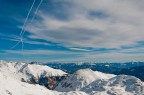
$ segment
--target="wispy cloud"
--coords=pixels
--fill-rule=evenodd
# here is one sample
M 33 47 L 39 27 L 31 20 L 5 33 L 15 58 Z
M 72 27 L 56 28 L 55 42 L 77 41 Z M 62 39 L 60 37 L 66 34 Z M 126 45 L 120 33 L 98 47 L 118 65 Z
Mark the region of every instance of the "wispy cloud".
M 83 47 L 104 48 L 118 48 L 125 45 L 133 44 L 139 41 L 142 41 L 144 36 L 143 28 L 144 22 L 144 17 L 143 19 L 144 14 L 141 3 L 143 2 L 142 0 L 138 1 L 134 0 L 122 0 L 124 1 L 118 0 L 109 0 L 105 1 L 101 0 L 93 0 L 89 1 L 85 0 L 63 1 L 62 1 L 61 0 L 56 2 L 62 2 L 72 3 L 73 7 L 68 7 L 67 11 L 62 12 L 64 13 L 67 12 L 69 13 L 69 19 L 67 20 L 59 19 L 57 15 L 57 17 L 49 16 L 50 15 L 44 12 L 40 12 L 39 15 L 42 19 L 41 21 L 34 22 L 33 26 L 31 26 L 31 30 L 30 32 L 34 35 L 28 37 L 32 38 L 36 38 L 43 39 L 50 41 L 57 42 L 65 46 L 70 47 Z M 97 13 L 92 17 L 87 15 L 91 15 L 91 11 Z M 99 19 L 101 18 L 97 17 L 102 15 L 106 15 L 108 16 L 103 16 L 103 19 Z
M 73 47 L 68 49 L 71 49 L 69 50 L 81 51 L 92 51 L 92 50 L 81 48 L 77 48 Z
M 50 46 L 53 45 L 49 43 L 45 41 L 46 42 L 36 40 L 28 39 L 24 37 L 23 40 L 25 44 L 39 45 L 43 45 Z M 11 41 L 16 42 L 20 41 L 21 38 L 19 36 L 13 35 L 8 35 L 2 34 L 0 33 L 1 38 L 0 39 L 8 40 Z
M 128 49 L 124 50 L 114 51 L 112 51 L 108 53 L 106 52 L 100 52 L 102 53 L 94 51 L 90 52 L 80 52 L 64 51 L 48 50 L 26 50 L 22 51 L 18 50 L 4 50 L 3 52 L 6 54 L 15 55 L 19 55 L 19 57 L 18 59 L 21 58 L 21 57 L 24 58 L 24 59 L 27 58 L 29 60 L 35 60 L 47 62 L 122 62 L 135 60 L 138 61 L 143 61 L 143 53 L 133 53 L 132 55 L 132 52 L 137 52 L 139 51 Z M 128 53 L 123 53 L 126 52 Z M 20 56 L 21 54 L 21 56 L 20 58 Z
M 28 33 L 25 37 L 24 42 L 28 44 L 39 45 L 44 45 L 49 46 L 53 45 L 47 42 L 57 43 L 55 49 L 51 50 L 36 50 L 35 46 L 32 51 L 24 49 L 23 54 L 27 56 L 34 55 L 38 55 L 34 57 L 47 57 L 53 56 L 53 58 L 48 60 L 67 61 L 130 61 L 134 59 L 143 60 L 144 52 L 143 53 L 144 47 L 143 41 L 144 35 L 144 27 L 143 29 L 144 23 L 144 0 L 48 0 L 51 2 L 44 2 L 41 7 L 37 15 L 37 19 L 32 23 L 25 28 Z M 11 50 L 7 50 L 4 52 L 11 54 L 19 54 L 23 51 L 15 50 L 17 51 Z M 20 39 L 17 37 L 13 37 L 13 35 L 11 39 L 9 35 L 9 40 L 13 41 L 17 41 Z M 57 48 L 56 49 L 57 45 L 62 46 L 65 50 L 65 51 Z M 47 55 L 45 56 L 39 56 L 41 55 Z

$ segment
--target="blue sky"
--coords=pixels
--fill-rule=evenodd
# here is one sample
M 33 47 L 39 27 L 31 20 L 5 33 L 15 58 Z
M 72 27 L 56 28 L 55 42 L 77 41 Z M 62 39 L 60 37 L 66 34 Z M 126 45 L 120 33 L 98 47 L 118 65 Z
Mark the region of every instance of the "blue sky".
M 25 31 L 23 37 L 24 44 L 24 48 L 22 52 L 22 43 L 19 43 L 16 47 L 12 48 L 20 39 L 20 33 L 24 22 L 28 12 L 34 0 L 0 0 L 0 47 L 0 59 L 4 60 L 19 61 L 29 61 L 52 62 L 112 62 L 116 62 L 139 61 L 144 61 L 144 25 L 144 0 L 43 0 L 37 12 L 36 11 L 39 4 L 41 0 L 36 0 L 36 1 L 27 21 L 26 25 L 24 28 Z M 34 15 L 34 19 L 32 19 Z

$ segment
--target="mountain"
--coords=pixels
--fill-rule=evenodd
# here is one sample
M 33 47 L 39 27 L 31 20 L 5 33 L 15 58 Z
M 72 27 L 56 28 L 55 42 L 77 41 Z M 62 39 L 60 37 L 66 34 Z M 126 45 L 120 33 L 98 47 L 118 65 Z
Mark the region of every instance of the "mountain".
M 12 77 L 13 76 L 8 76 L 4 74 L 0 73 L 0 86 L 1 84 L 0 91 L 0 95 L 31 95 L 29 94 L 34 95 L 39 95 L 41 94 L 46 95 L 48 93 L 52 95 L 52 92 L 41 86 L 37 85 L 33 85 L 19 81 Z
M 121 69 L 120 71 L 116 71 L 113 73 L 118 74 L 122 74 L 131 75 L 136 77 L 142 80 L 143 82 L 144 80 L 144 66 L 135 66 L 137 67 L 127 68 Z
M 65 92 L 74 91 L 82 91 L 88 94 L 89 95 L 142 95 L 142 92 L 144 95 L 144 84 L 141 80 L 137 78 L 132 76 L 122 75 L 105 74 L 97 71 L 93 71 L 89 69 L 82 69 L 84 70 L 79 70 L 73 74 L 68 78 L 60 82 L 58 86 L 54 89 L 57 91 Z
M 61 70 L 51 68 L 47 66 L 45 66 L 34 64 L 21 63 L 13 62 L 9 62 L 1 61 L 0 64 L 0 71 L 4 74 L 12 77 L 18 80 L 22 80 L 21 81 L 33 84 L 38 84 L 43 85 L 50 89 L 56 88 L 55 87 L 58 83 L 61 80 L 65 77 L 67 73 L 66 73 Z
M 37 84 L 36 85 L 23 82 L 20 81 L 15 79 L 16 78 L 11 77 L 1 73 L 0 71 L 0 95 L 89 95 L 83 92 L 77 91 L 78 92 L 74 91 L 66 92 L 61 92 L 53 91 L 48 89 L 43 86 L 41 86 Z
M 77 63 L 69 63 L 65 64 L 59 63 L 50 63 L 45 65 L 55 68 L 60 69 L 68 73 L 74 74 L 73 73 L 80 69 L 85 69 L 89 68 L 93 70 L 94 71 L 99 71 L 105 73 L 109 73 L 119 75 L 123 74 L 126 75 L 131 75 L 136 77 L 142 80 L 143 82 L 144 80 L 144 75 L 143 77 L 144 71 L 143 73 L 144 69 L 144 62 L 127 62 L 123 63 L 79 63 L 81 64 Z
M 96 80 L 87 86 L 81 89 L 81 91 L 83 91 L 90 94 L 91 93 L 98 95 L 96 94 L 100 95 L 98 94 L 101 93 L 101 95 L 143 95 L 144 85 L 142 81 L 137 78 L 132 76 L 123 75 L 119 75 L 117 76 L 116 76 L 107 80 Z
M 79 70 L 73 74 L 65 80 L 61 81 L 58 86 L 57 86 L 55 90 L 60 91 L 69 92 L 67 91 L 75 90 L 73 91 L 79 90 L 92 82 L 97 79 L 102 78 L 103 78 L 101 74 L 100 76 L 100 74 L 96 72 L 96 73 L 89 69 L 85 69 L 83 70 Z M 106 76 L 103 77 L 108 78 Z
M 89 68 L 95 71 L 98 71 L 108 73 L 112 73 L 119 70 L 124 69 L 141 66 L 144 66 L 144 62 L 126 62 L 124 63 L 64 63 L 66 64 L 60 63 L 47 63 L 43 64 L 49 66 L 53 68 L 60 69 L 68 73 L 72 73 L 71 74 L 80 69 L 85 69 Z
M 143 82 L 139 79 L 133 76 L 125 75 L 118 75 L 103 73 L 98 71 L 94 71 L 90 69 L 81 69 L 77 71 L 72 74 L 68 74 L 62 71 L 63 70 L 54 69 L 50 67 L 36 64 L 32 64 L 22 63 L 12 62 L 0 61 L 0 95 L 143 95 L 144 93 L 144 82 Z
M 43 77 L 48 77 L 46 78 L 52 80 L 51 78 L 58 77 L 66 76 L 64 75 L 68 73 L 66 73 L 60 70 L 54 69 L 47 66 L 38 65 L 34 64 L 21 63 L 13 62 L 8 62 L 1 60 L 0 63 L 0 95 L 87 95 L 86 93 L 78 91 L 63 92 L 59 92 L 50 90 L 44 86 L 40 85 L 42 84 L 39 85 L 40 79 Z M 45 81 L 41 81 L 41 82 L 45 84 Z M 39 83 L 34 83 L 33 81 L 37 82 Z M 49 84 L 49 80 L 48 81 Z
M 58 86 L 57 86 L 55 90 L 60 91 L 62 91 L 67 92 L 72 90 L 73 91 L 79 90 L 84 87 L 88 85 L 94 81 L 100 79 L 108 79 L 115 76 L 115 75 L 106 74 L 99 72 L 95 72 L 90 69 L 82 69 L 84 70 L 79 70 L 77 71 L 69 77 L 66 79 L 60 82 Z

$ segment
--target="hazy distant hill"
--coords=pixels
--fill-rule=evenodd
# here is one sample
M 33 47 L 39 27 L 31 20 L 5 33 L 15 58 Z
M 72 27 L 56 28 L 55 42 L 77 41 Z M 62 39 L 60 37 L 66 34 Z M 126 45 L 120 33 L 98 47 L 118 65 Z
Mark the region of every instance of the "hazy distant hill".
M 86 63 L 81 64 L 73 63 L 69 63 L 65 64 L 59 63 L 49 63 L 45 65 L 47 65 L 54 68 L 60 69 L 66 72 L 71 73 L 71 74 L 80 69 L 86 69 L 88 68 L 94 70 L 94 71 L 98 71 L 106 73 L 119 74 L 117 75 L 121 74 L 132 75 L 137 77 L 144 81 L 144 62 L 127 62 L 125 63 L 92 63 L 94 64 Z

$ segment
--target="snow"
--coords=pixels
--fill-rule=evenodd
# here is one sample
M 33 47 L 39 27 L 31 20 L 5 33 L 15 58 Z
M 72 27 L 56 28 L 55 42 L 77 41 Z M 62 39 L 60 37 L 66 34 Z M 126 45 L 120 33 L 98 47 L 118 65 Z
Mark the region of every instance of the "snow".
M 94 81 L 96 80 L 103 79 L 108 79 L 113 77 L 116 75 L 110 74 L 106 74 L 96 71 L 95 72 L 90 69 L 83 69 L 79 70 L 72 75 L 67 79 L 63 81 L 60 83 L 59 84 L 56 88 L 57 91 L 65 91 L 67 92 L 72 90 L 76 91 L 74 90 L 79 90 L 84 87 L 88 85 Z
M 62 76 L 66 74 L 68 74 L 64 72 L 64 71 L 56 69 L 51 68 L 47 66 L 38 65 L 34 64 L 20 63 L 12 62 L 8 62 L 8 63 L 4 61 L 1 61 L 0 64 L 0 71 L 4 73 L 5 75 L 9 75 L 16 79 L 21 80 L 22 78 L 26 80 L 24 81 L 29 81 L 31 77 L 34 77 L 36 79 L 40 78 L 41 76 L 45 77 L 58 76 Z
M 97 71 L 95 71 L 95 74 L 98 79 L 109 79 L 115 77 L 117 75 L 112 74 L 108 74 Z
M 64 92 L 75 91 L 81 91 L 87 93 L 89 95 L 143 95 L 144 93 L 144 83 L 139 79 L 135 77 L 126 75 L 120 75 L 106 74 L 101 72 L 95 71 L 93 71 L 89 69 L 82 69 L 84 70 L 79 70 L 72 75 L 68 78 L 60 82 L 58 86 L 57 86 L 55 90 L 58 91 Z
M 55 90 L 50 90 L 45 87 L 38 84 L 32 84 L 20 81 L 23 78 L 31 79 L 29 77 L 33 76 L 36 78 L 38 78 L 42 76 L 45 76 L 49 78 L 49 76 L 62 76 L 66 74 L 66 73 L 60 70 L 51 68 L 47 66 L 43 66 L 34 64 L 21 63 L 13 62 L 0 61 L 0 95 L 144 95 L 144 82 L 143 82 L 139 79 L 135 77 L 126 75 L 120 75 L 106 74 L 101 72 L 95 71 L 93 71 L 89 69 L 84 69 L 76 71 L 76 72 L 60 82 L 57 86 Z
M 33 64 L 21 63 L 13 62 L 9 62 L 1 61 L 0 66 L 0 73 L 1 71 L 4 75 L 9 76 L 17 80 L 33 84 L 38 84 L 43 85 L 48 88 L 50 89 L 54 89 L 59 82 L 67 73 L 64 72 L 64 71 L 56 69 L 51 68 L 47 66 Z
M 30 84 L 19 81 L 11 77 L 3 75 L 4 74 L 0 73 L 0 95 L 87 95 L 86 93 L 82 92 L 74 92 L 72 91 L 67 93 L 65 92 L 63 93 L 49 90 L 43 86 Z
M 0 95 L 28 95 L 32 93 L 34 95 L 46 95 L 48 93 L 51 95 L 52 95 L 50 91 L 43 87 L 38 85 L 33 85 L 26 83 L 21 82 L 11 77 L 10 77 L 3 75 L 0 73 L 0 86 L 1 84 L 0 91 Z M 34 91 L 35 90 L 37 91 Z
M 68 74 L 62 71 L 63 70 L 54 69 L 47 66 L 42 66 L 33 64 L 28 66 L 30 70 L 31 74 L 32 72 L 35 77 L 37 74 L 40 75 L 45 71 L 47 72 L 46 76 L 61 76 L 65 74 Z

